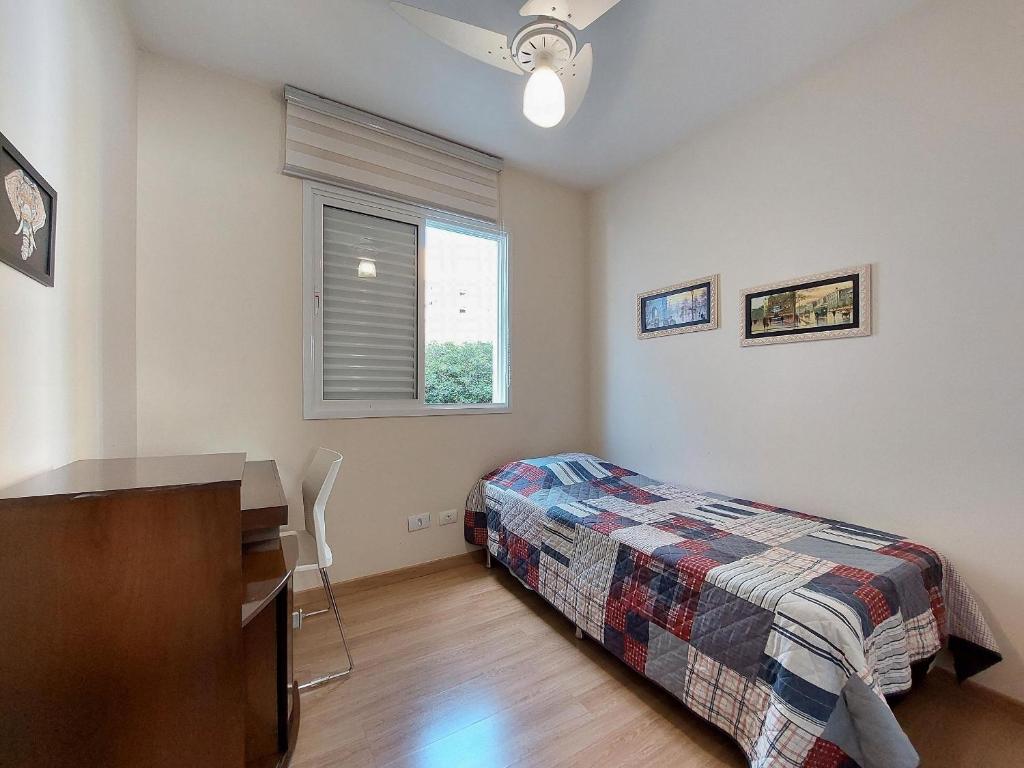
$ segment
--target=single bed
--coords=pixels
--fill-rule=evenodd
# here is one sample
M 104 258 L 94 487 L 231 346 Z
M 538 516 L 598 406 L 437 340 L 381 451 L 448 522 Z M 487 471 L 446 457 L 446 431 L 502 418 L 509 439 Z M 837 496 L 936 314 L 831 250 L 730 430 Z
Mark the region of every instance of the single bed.
M 737 741 L 754 768 L 912 768 L 920 763 L 916 752 L 894 717 L 885 697 L 905 693 L 912 685 L 912 669 L 926 665 L 942 647 L 949 647 L 961 681 L 1001 660 L 998 648 L 975 600 L 948 560 L 933 550 L 896 535 L 737 498 L 665 484 L 587 454 L 570 453 L 509 463 L 479 480 L 466 501 L 465 539 L 483 547 L 531 589 L 535 590 L 587 635 Z

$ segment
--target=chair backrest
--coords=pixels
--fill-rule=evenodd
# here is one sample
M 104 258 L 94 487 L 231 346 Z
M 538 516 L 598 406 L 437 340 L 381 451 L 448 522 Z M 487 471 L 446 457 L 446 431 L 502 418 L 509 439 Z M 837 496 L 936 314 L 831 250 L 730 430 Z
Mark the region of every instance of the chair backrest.
M 318 567 L 328 568 L 333 562 L 333 554 L 326 541 L 325 516 L 325 509 L 343 460 L 343 456 L 339 452 L 319 447 L 305 474 L 302 483 L 302 490 L 306 531 L 316 540 Z

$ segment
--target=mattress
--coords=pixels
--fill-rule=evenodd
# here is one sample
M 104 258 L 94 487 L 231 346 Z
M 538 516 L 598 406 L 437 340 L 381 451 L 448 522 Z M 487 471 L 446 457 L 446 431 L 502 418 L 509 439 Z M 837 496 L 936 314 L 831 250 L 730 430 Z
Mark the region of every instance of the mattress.
M 920 760 L 885 699 L 910 689 L 913 669 L 948 646 L 961 680 L 1001 660 L 998 647 L 975 599 L 947 557 L 901 536 L 748 500 L 663 483 L 587 454 L 572 453 L 513 462 L 483 477 L 468 495 L 464 537 L 486 549 L 523 582 L 619 659 L 678 698 L 685 706 L 735 739 L 754 768 L 914 768 Z

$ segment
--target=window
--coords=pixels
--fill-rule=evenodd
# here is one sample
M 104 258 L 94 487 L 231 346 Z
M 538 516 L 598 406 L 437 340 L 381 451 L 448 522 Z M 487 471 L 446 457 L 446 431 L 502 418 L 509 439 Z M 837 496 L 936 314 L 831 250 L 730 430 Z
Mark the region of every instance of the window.
M 508 410 L 507 236 L 494 225 L 307 181 L 305 185 L 304 282 L 304 413 L 309 419 L 492 412 Z

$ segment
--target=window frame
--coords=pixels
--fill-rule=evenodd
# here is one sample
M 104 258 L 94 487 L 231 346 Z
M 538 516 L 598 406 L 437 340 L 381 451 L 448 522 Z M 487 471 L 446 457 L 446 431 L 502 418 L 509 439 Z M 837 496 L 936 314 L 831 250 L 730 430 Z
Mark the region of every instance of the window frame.
M 305 420 L 484 414 L 511 412 L 511 338 L 509 325 L 509 234 L 496 224 L 382 196 L 351 190 L 320 182 L 305 180 L 303 184 L 303 413 Z M 323 209 L 326 205 L 359 213 L 411 224 L 417 226 L 417 400 L 328 400 L 323 398 L 322 346 L 323 316 L 321 309 L 323 263 Z M 431 222 L 445 229 L 493 239 L 498 243 L 498 337 L 495 389 L 504 384 L 505 402 L 477 404 L 429 404 L 425 402 L 425 285 L 426 229 Z

